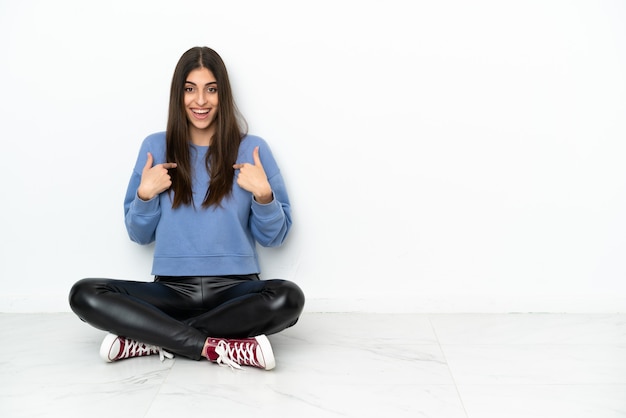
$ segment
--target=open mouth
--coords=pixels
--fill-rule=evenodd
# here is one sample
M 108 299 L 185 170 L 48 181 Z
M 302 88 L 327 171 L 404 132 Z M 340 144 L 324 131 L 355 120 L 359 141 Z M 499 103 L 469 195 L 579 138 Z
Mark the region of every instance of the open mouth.
M 210 109 L 191 109 L 191 111 L 195 118 L 200 119 L 206 119 L 210 113 Z

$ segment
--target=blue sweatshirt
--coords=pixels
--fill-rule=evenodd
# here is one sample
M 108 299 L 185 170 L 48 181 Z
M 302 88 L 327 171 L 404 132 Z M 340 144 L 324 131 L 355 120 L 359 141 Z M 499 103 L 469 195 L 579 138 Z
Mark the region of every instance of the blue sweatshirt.
M 251 193 L 238 186 L 234 179 L 232 193 L 223 199 L 220 207 L 213 206 L 207 209 L 202 207 L 209 181 L 209 175 L 205 167 L 205 157 L 209 147 L 190 145 L 190 159 L 194 173 L 192 186 L 194 206 L 186 205 L 173 209 L 170 193 L 166 191 L 148 201 L 141 200 L 136 194 L 149 151 L 154 156 L 154 165 L 166 162 L 165 131 L 148 136 L 142 143 L 134 170 L 130 179 L 124 203 L 126 229 L 131 240 L 140 244 L 155 243 L 152 274 L 164 276 L 212 276 L 260 273 L 255 243 L 268 247 L 278 246 L 283 243 L 291 227 L 291 214 L 289 201 L 285 185 L 279 169 L 267 143 L 260 137 L 247 135 L 241 143 L 236 163 L 253 163 L 253 149 L 258 145 L 260 159 L 274 194 L 274 200 L 268 204 L 261 204 L 255 201 Z

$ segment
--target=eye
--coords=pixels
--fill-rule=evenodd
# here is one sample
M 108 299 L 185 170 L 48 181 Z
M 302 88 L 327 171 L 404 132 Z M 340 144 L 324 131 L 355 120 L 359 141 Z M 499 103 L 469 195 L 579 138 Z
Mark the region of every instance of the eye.
M 184 90 L 186 93 L 190 93 L 194 91 L 194 87 L 192 86 L 186 86 L 185 85 Z
M 207 90 L 210 93 L 216 93 L 217 91 L 217 87 L 208 87 Z

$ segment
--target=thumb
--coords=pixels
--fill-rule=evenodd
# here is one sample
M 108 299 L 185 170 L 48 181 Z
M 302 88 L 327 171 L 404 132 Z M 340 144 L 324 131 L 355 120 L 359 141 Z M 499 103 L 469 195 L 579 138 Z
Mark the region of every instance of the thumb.
M 151 168 L 153 164 L 153 157 L 151 153 L 149 151 L 147 154 L 147 160 L 145 165 L 143 171 L 145 171 Z
M 261 166 L 262 168 L 262 164 L 259 155 L 259 146 L 258 146 L 254 148 L 253 153 L 253 158 L 255 166 Z

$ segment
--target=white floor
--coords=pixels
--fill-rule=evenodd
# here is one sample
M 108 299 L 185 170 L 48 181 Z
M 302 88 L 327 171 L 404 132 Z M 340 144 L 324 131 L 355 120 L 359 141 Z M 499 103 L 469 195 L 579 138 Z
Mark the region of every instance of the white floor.
M 160 363 L 158 356 L 130 359 L 109 364 L 100 361 L 97 350 L 104 334 L 79 321 L 72 313 L 53 314 L 0 314 L 0 417 L 212 417 L 414 417 L 505 418 L 578 417 L 593 418 L 626 417 L 626 315 L 497 314 L 445 315 L 331 314 L 305 313 L 297 326 L 271 338 L 277 360 L 276 370 L 270 371 L 248 368 L 238 372 L 206 362 L 177 358 Z

